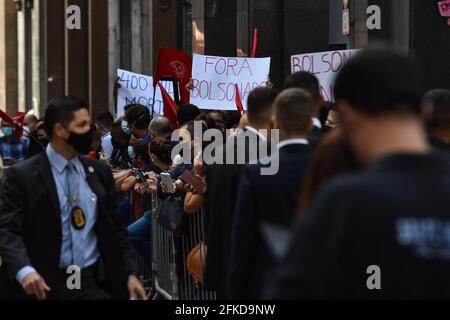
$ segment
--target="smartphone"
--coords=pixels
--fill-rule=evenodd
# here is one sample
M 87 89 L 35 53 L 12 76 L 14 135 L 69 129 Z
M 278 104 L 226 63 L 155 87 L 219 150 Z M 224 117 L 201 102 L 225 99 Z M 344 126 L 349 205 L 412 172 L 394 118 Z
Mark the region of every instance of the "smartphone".
M 188 170 L 186 170 L 182 175 L 180 178 L 185 184 L 188 184 L 192 186 L 196 191 L 200 193 L 204 193 L 206 189 L 206 185 L 201 178 L 197 177 L 195 174 Z
M 146 178 L 145 178 L 143 174 L 140 170 L 133 167 L 131 163 L 128 163 L 128 165 L 130 168 L 130 169 L 134 170 L 139 182 L 141 182 L 146 188 L 148 187 L 148 183 Z
M 174 192 L 174 188 L 173 181 L 170 175 L 171 174 L 165 173 L 161 173 L 160 177 L 162 182 L 166 188 L 168 192 L 169 193 L 173 194 Z

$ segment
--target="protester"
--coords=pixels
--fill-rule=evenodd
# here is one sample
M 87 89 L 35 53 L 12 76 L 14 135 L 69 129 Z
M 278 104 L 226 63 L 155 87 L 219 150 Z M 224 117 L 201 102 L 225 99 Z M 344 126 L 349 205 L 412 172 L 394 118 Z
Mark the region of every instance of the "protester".
M 165 117 L 155 117 L 150 123 L 149 128 L 150 136 L 152 141 L 158 139 L 166 139 L 170 141 L 172 132 L 172 126 L 169 119 Z
M 96 118 L 96 124 L 95 124 L 97 132 L 101 139 L 101 151 L 103 155 L 110 159 L 112 158 L 113 148 L 111 141 L 112 137 L 111 136 L 111 129 L 114 123 L 114 119 L 112 114 L 108 111 L 99 114 Z
M 63 299 L 67 300 L 116 298 L 123 299 L 146 299 L 145 292 L 136 276 L 136 268 L 132 251 L 125 228 L 118 223 L 118 210 L 111 171 L 99 162 L 80 156 L 88 151 L 92 140 L 92 133 L 87 104 L 74 98 L 66 97 L 58 97 L 50 102 L 45 114 L 46 128 L 50 138 L 50 144 L 42 155 L 23 162 L 5 171 L 4 187 L 0 203 L 0 254 L 3 259 L 1 288 L 7 291 L 10 298 L 17 299 L 36 298 L 40 300 L 47 299 Z M 72 290 L 67 286 L 68 266 L 77 265 L 81 270 L 83 286 L 78 290 Z
M 425 96 L 423 103 L 423 111 L 426 121 L 429 137 L 429 141 L 432 146 L 447 152 L 450 152 L 450 90 L 440 89 L 436 89 L 428 92 Z
M 190 104 L 186 104 L 188 105 L 181 105 L 177 111 L 177 115 L 178 123 L 180 127 L 189 122 L 194 120 L 194 119 L 200 115 L 200 111 L 197 106 Z
M 435 299 L 448 297 L 450 285 L 450 262 L 446 253 L 450 248 L 445 231 L 450 222 L 450 167 L 448 155 L 430 150 L 421 118 L 421 100 L 424 92 L 422 76 L 412 61 L 404 56 L 379 49 L 361 52 L 343 67 L 336 80 L 335 95 L 347 138 L 359 164 L 366 169 L 362 172 L 339 177 L 322 188 L 292 238 L 288 254 L 268 291 L 270 297 L 278 299 L 312 298 L 317 299 Z
M 150 138 L 150 134 L 148 130 L 149 125 L 152 119 L 148 108 L 142 105 L 129 105 L 126 112 L 127 125 L 133 136 L 138 140 L 144 139 L 149 142 Z
M 118 119 L 113 125 L 111 132 L 111 142 L 113 146 L 113 150 L 111 160 L 110 162 L 113 168 L 124 169 L 129 169 L 129 164 L 131 160 L 129 156 L 128 149 L 130 139 L 131 135 L 124 131 L 123 124 L 123 119 Z
M 229 271 L 229 293 L 231 299 L 256 299 L 260 297 L 265 280 L 273 271 L 275 261 L 263 238 L 260 229 L 263 223 L 285 228 L 291 227 L 303 177 L 308 166 L 310 151 L 306 138 L 310 130 L 312 114 L 316 107 L 312 94 L 300 89 L 288 89 L 280 94 L 274 103 L 275 128 L 280 129 L 278 149 L 270 158 L 270 163 L 278 162 L 278 171 L 272 175 L 264 175 L 261 170 L 266 164 L 247 165 L 243 171 L 240 180 L 232 235 Z
M 286 80 L 284 85 L 284 89 L 294 88 L 298 88 L 303 89 L 312 94 L 315 100 L 316 104 L 315 109 L 313 113 L 313 128 L 308 136 L 308 140 L 312 146 L 316 146 L 320 141 L 323 137 L 324 133 L 322 124 L 320 120 L 320 110 L 325 104 L 324 100 L 321 94 L 319 81 L 315 75 L 306 71 L 301 71 L 288 76 Z
M 336 110 L 336 106 L 334 104 L 330 104 L 328 108 L 329 108 L 329 112 L 328 112 L 324 127 L 324 131 L 327 132 L 329 132 L 336 128 L 340 127 L 340 123 L 339 114 L 338 110 Z
M 231 235 L 237 195 L 237 188 L 244 163 L 238 164 L 236 151 L 237 147 L 237 137 L 234 137 L 215 152 L 223 155 L 223 164 L 213 164 L 208 166 L 206 175 L 207 191 L 205 195 L 205 211 L 208 224 L 206 232 L 206 243 L 208 247 L 204 278 L 205 287 L 216 292 L 220 300 L 228 298 L 227 287 L 227 277 L 231 244 Z M 272 129 L 272 105 L 277 95 L 277 91 L 269 88 L 260 88 L 253 91 L 248 98 L 248 124 L 245 128 L 245 132 L 255 144 L 267 143 L 267 136 L 258 131 Z M 258 155 L 250 155 L 250 145 L 245 143 L 244 158 L 246 162 L 257 159 L 250 156 L 258 157 Z M 226 154 L 234 154 L 233 164 L 226 164 Z
M 27 157 L 28 153 L 29 143 L 29 139 L 23 136 L 19 138 L 15 135 L 16 129 L 13 124 L 6 123 L 2 120 L 0 129 L 3 134 L 3 137 L 0 137 L 0 155 L 2 158 L 5 166 L 11 166 L 23 160 Z
M 39 121 L 37 117 L 33 114 L 28 114 L 24 117 L 23 124 L 23 125 L 28 134 L 36 131 Z
M 220 130 L 225 130 L 227 121 L 227 117 L 226 116 L 223 112 L 219 111 L 214 111 L 209 114 L 209 115 L 214 122 L 215 124 L 215 128 L 219 129 Z
M 44 151 L 48 144 L 48 137 L 45 128 L 44 122 L 40 121 L 37 125 L 35 129 L 31 132 L 29 141 L 30 143 L 28 153 L 28 158 L 30 158 L 34 156 L 39 154 Z

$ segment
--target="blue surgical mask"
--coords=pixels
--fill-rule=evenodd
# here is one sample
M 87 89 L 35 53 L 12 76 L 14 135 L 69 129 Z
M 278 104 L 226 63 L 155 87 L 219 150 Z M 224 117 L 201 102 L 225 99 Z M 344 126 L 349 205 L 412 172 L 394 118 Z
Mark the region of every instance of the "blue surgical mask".
M 1 130 L 3 133 L 5 137 L 11 137 L 14 133 L 13 128 L 11 127 L 2 127 Z
M 124 133 L 128 134 L 126 135 L 131 135 L 131 132 L 128 126 L 128 125 L 127 121 L 123 120 L 121 124 L 121 127 Z

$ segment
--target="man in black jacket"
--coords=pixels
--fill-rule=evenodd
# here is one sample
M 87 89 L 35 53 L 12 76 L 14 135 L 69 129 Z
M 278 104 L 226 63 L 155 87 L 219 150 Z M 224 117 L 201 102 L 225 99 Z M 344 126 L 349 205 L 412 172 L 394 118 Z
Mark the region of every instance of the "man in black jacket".
M 91 145 L 92 137 L 89 114 L 86 104 L 74 98 L 60 97 L 52 100 L 46 111 L 46 126 L 51 142 L 45 152 L 5 171 L 3 190 L 0 203 L 0 255 L 3 259 L 0 275 L 0 287 L 7 299 L 26 299 L 27 295 L 41 300 L 46 299 L 145 299 L 145 292 L 135 275 L 136 271 L 133 252 L 128 237 L 126 229 L 120 224 L 112 174 L 109 168 L 97 161 L 90 160 L 79 155 L 85 153 Z
M 273 255 L 261 233 L 261 226 L 265 223 L 288 229 L 292 226 L 294 214 L 297 206 L 303 178 L 309 162 L 310 148 L 306 138 L 312 125 L 311 119 L 315 104 L 312 94 L 300 89 L 288 89 L 280 94 L 274 104 L 275 128 L 279 129 L 280 142 L 277 151 L 272 154 L 268 163 L 278 162 L 278 171 L 274 174 L 267 175 L 262 170 L 266 165 L 262 163 L 246 166 L 241 176 L 240 185 L 238 193 L 232 238 L 229 278 L 230 299 L 256 299 L 260 298 L 265 279 L 269 272 L 273 271 L 274 261 Z M 266 158 L 260 161 L 265 162 Z
M 206 181 L 208 189 L 205 196 L 205 207 L 207 218 L 207 230 L 206 239 L 208 250 L 205 267 L 205 283 L 208 289 L 216 291 L 219 298 L 224 299 L 228 297 L 226 287 L 229 258 L 231 233 L 240 175 L 245 163 L 257 159 L 259 155 L 249 151 L 253 149 L 258 151 L 260 144 L 268 144 L 267 137 L 259 131 L 271 129 L 272 104 L 277 96 L 277 91 L 269 88 L 260 88 L 254 90 L 248 97 L 248 118 L 249 124 L 245 128 L 245 134 L 249 139 L 245 145 L 245 152 L 240 153 L 236 141 L 244 136 L 232 138 L 217 151 L 222 157 L 224 164 L 214 164 L 207 167 Z M 226 163 L 227 154 L 234 154 L 233 163 Z M 237 163 L 240 156 L 246 161 Z
M 296 230 L 287 256 L 268 291 L 270 297 L 280 299 L 312 298 L 317 299 L 448 299 L 450 295 L 450 166 L 447 154 L 431 151 L 420 115 L 420 103 L 424 92 L 420 75 L 412 61 L 400 55 L 382 50 L 372 50 L 361 53 L 344 66 L 337 78 L 335 90 L 338 106 L 349 141 L 360 163 L 368 167 L 364 172 L 351 174 L 336 179 L 321 190 L 310 211 Z

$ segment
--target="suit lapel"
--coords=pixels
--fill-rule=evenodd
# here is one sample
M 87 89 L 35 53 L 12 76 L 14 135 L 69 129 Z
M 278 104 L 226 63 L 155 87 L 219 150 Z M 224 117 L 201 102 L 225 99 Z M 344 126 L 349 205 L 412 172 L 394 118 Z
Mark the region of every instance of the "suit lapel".
M 37 167 L 37 169 L 42 179 L 47 190 L 47 194 L 48 194 L 51 200 L 57 219 L 61 223 L 60 209 L 60 205 L 54 178 L 53 175 L 48 158 L 45 152 L 43 152 Z

